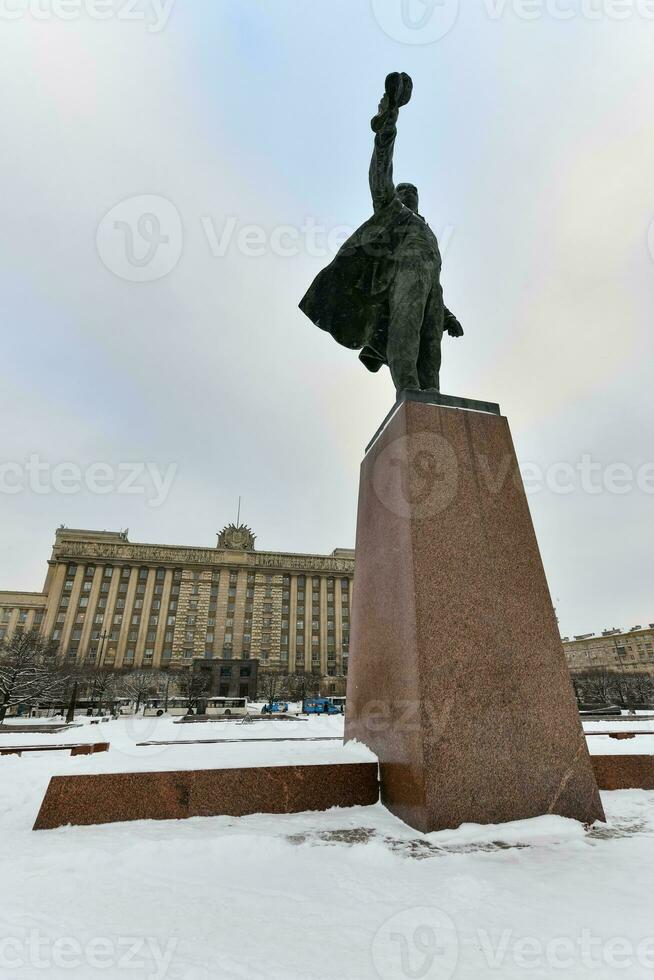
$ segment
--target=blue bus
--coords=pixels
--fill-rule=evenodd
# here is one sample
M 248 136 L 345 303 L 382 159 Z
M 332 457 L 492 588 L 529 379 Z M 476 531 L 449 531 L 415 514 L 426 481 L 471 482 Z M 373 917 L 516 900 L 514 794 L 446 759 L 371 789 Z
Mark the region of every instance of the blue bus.
M 302 710 L 304 714 L 315 714 L 342 715 L 344 712 L 343 706 L 333 704 L 330 698 L 315 697 L 303 699 Z

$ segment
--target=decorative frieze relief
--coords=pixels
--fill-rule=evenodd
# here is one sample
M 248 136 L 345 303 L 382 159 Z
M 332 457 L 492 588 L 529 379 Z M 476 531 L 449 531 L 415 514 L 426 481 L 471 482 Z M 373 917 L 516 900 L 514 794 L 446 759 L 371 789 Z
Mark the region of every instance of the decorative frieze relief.
M 253 567 L 274 568 L 283 570 L 332 572 L 352 574 L 354 570 L 354 560 L 327 556 L 310 556 L 260 552 L 240 552 L 211 549 L 158 546 L 142 544 L 121 544 L 75 541 L 64 541 L 58 542 L 53 553 L 54 560 L 62 561 L 67 559 L 82 560 L 103 560 L 115 562 L 134 562 L 146 564 L 156 564 L 228 566 L 238 563 Z

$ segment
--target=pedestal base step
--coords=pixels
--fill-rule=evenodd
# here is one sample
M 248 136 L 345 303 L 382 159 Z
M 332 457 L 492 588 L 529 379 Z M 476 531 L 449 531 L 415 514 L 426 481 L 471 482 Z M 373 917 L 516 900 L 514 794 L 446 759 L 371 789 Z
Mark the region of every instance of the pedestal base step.
M 594 772 L 600 790 L 612 790 L 633 789 L 654 790 L 654 755 L 644 755 L 626 754 L 618 755 L 591 756 Z
M 199 816 L 240 816 L 259 813 L 279 814 L 325 810 L 335 807 L 365 806 L 374 804 L 379 800 L 378 766 L 372 763 L 357 763 L 153 772 L 141 772 L 52 777 L 33 828 L 38 831 L 69 825 L 91 825 L 125 821 L 182 819 Z

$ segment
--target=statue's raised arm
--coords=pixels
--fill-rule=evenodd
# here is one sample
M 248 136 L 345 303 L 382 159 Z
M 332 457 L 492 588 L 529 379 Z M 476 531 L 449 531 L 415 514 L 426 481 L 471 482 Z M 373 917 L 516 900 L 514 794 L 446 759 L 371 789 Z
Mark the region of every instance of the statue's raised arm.
M 404 73 L 392 73 L 386 78 L 385 92 L 379 104 L 378 111 L 371 121 L 371 126 L 375 135 L 374 148 L 369 173 L 369 179 L 374 211 L 376 212 L 392 201 L 396 193 L 393 177 L 393 156 L 397 130 L 396 126 L 400 107 L 407 104 L 411 97 L 413 86 L 410 76 Z
M 372 372 L 387 364 L 397 391 L 426 390 L 438 391 L 440 384 L 441 342 L 444 331 L 454 337 L 462 336 L 463 329 L 454 315 L 445 307 L 440 280 L 441 258 L 436 236 L 420 213 L 418 189 L 414 183 L 394 183 L 393 158 L 399 110 L 411 100 L 413 85 L 408 74 L 395 72 L 387 75 L 384 94 L 371 124 L 375 138 L 369 177 L 374 213 L 344 244 L 330 265 L 318 274 L 300 304 L 300 308 L 320 328 L 346 347 L 360 350 L 359 359 Z

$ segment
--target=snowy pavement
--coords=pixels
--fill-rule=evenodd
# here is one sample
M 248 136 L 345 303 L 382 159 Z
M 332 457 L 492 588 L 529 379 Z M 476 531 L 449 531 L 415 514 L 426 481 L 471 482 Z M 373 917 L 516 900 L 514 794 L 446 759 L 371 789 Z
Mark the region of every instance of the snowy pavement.
M 0 735 L 0 744 L 111 741 L 107 755 L 71 758 L 54 753 L 0 758 L 0 979 L 9 978 L 152 978 L 158 980 L 350 980 L 422 978 L 437 980 L 516 980 L 525 978 L 654 978 L 654 793 L 627 791 L 602 794 L 609 823 L 586 831 L 575 822 L 552 816 L 495 827 L 474 827 L 421 836 L 379 806 L 321 813 L 120 824 L 30 831 L 51 774 L 177 768 L 211 767 L 305 754 L 318 762 L 322 753 L 345 750 L 330 742 L 138 747 L 136 741 L 224 738 L 309 737 L 339 735 L 341 718 L 313 718 L 306 722 L 176 726 L 168 719 L 126 719 L 52 735 Z M 590 737 L 591 744 L 606 742 L 623 753 L 650 739 L 646 736 L 627 741 Z

